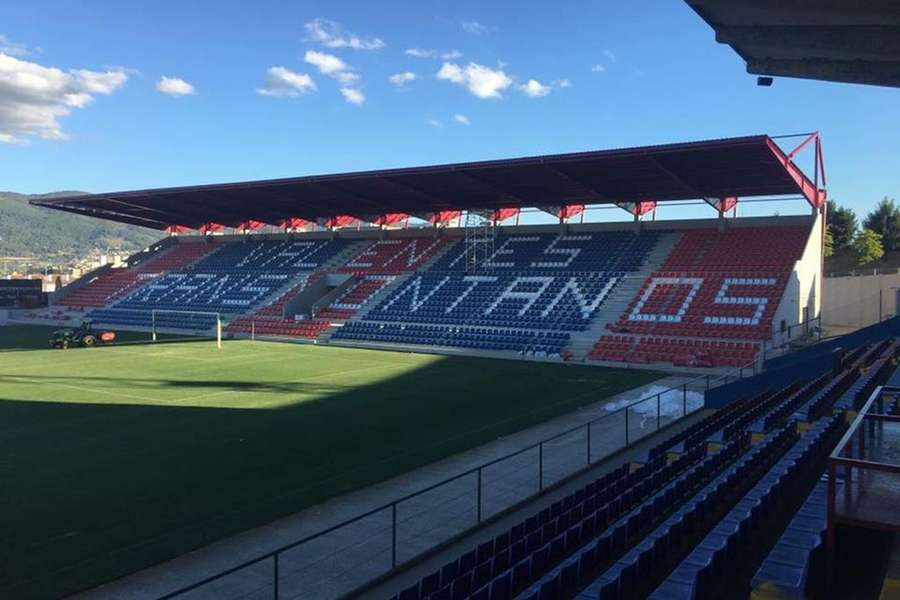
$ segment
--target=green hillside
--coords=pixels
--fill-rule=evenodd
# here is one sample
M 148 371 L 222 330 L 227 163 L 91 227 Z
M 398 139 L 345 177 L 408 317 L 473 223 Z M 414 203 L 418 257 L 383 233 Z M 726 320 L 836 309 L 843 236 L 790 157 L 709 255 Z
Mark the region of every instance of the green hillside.
M 130 253 L 146 247 L 163 236 L 161 232 L 129 225 L 120 224 L 32 206 L 27 201 L 34 198 L 58 196 L 62 193 L 39 196 L 30 196 L 9 192 L 0 192 L 0 256 L 29 256 L 35 258 L 34 265 L 60 266 L 100 253 Z

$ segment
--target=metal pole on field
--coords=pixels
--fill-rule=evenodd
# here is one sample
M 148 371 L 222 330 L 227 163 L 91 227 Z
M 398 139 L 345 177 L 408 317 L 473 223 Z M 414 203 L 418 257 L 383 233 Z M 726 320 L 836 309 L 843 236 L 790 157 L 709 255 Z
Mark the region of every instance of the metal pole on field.
M 253 320 L 251 320 L 251 340 L 254 340 L 255 342 L 255 319 Z
M 151 312 L 151 337 L 154 342 L 157 340 L 156 327 L 156 312 L 155 310 Z

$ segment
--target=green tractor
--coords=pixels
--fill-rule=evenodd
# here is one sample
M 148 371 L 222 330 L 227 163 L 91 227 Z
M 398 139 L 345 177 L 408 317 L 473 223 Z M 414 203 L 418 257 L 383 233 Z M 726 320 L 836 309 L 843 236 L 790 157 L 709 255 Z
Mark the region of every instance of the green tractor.
M 66 328 L 53 331 L 49 340 L 49 344 L 51 348 L 62 349 L 67 349 L 71 347 L 90 347 L 112 343 L 116 337 L 116 333 L 112 331 L 95 331 L 90 321 L 84 321 L 79 328 Z

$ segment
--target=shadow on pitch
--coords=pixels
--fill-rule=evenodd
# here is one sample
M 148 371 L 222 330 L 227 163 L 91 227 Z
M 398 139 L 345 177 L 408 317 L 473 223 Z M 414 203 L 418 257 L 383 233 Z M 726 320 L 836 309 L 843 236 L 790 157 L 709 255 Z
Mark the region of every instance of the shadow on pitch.
M 258 393 L 318 394 L 342 392 L 343 387 L 325 383 L 317 383 L 305 381 L 289 382 L 217 380 L 197 380 L 130 378 L 29 375 L 20 375 L 8 376 L 0 375 L 0 385 L 20 385 L 25 384 L 46 385 L 80 386 L 91 392 L 91 388 L 125 390 L 149 390 L 172 389 L 222 391 Z

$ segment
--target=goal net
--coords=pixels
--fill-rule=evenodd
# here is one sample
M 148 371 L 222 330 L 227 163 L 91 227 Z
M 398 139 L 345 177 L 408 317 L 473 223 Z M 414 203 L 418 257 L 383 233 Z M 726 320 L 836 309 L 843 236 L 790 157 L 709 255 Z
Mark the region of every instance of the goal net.
M 215 338 L 218 349 L 222 344 L 222 330 L 221 313 L 200 311 L 153 309 L 151 313 L 151 328 L 152 340 L 156 342 L 158 333 L 171 333 L 193 335 L 200 337 L 206 337 Z

